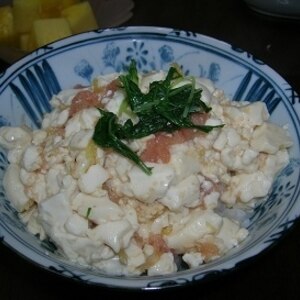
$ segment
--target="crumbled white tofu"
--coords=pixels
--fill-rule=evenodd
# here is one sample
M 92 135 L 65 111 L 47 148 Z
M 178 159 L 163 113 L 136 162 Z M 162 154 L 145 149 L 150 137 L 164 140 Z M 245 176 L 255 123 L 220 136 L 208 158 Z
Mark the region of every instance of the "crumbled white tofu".
M 227 218 L 223 218 L 223 220 L 221 228 L 217 235 L 217 237 L 221 239 L 223 242 L 227 250 L 232 248 L 236 246 L 243 240 L 247 237 L 248 233 L 248 232 L 245 228 L 241 229 L 239 225 L 233 221 L 232 221 Z
M 67 89 L 62 91 L 61 91 L 56 95 L 54 95 L 52 99 L 50 101 L 52 107 L 54 108 L 58 108 L 59 109 L 61 107 L 70 106 L 73 98 L 78 93 L 78 89 Z M 44 121 L 47 116 L 48 114 L 45 115 L 44 119 Z
M 198 252 L 188 252 L 184 254 L 182 258 L 184 262 L 186 262 L 189 266 L 190 268 L 194 268 L 202 264 L 204 261 L 202 254 Z
M 264 152 L 270 154 L 274 154 L 278 151 L 285 148 L 292 146 L 292 140 L 288 135 L 286 130 L 272 123 L 265 123 L 257 127 L 254 131 L 251 143 L 252 148 L 260 152 Z
M 102 166 L 98 165 L 94 165 L 90 166 L 86 173 L 82 174 L 79 179 L 78 182 L 79 189 L 83 192 L 89 194 L 95 192 L 97 188 L 100 188 L 104 182 L 108 179 L 108 174 L 107 172 Z
M 110 101 L 106 104 L 105 108 L 109 111 L 110 111 L 116 114 L 117 116 L 119 113 L 120 107 L 125 98 L 123 93 L 116 91 L 114 97 L 114 101 Z
M 241 110 L 244 114 L 244 124 L 247 126 L 253 126 L 262 125 L 264 121 L 268 121 L 269 115 L 265 102 L 257 101 L 259 102 L 253 102 L 250 104 L 246 105 L 241 108 Z
M 26 129 L 28 128 L 16 127 L 8 127 L 4 126 L 0 128 L 0 146 L 5 148 L 9 150 L 17 148 L 21 148 L 31 143 L 31 137 L 32 139 L 31 133 Z
M 78 212 L 78 214 L 92 221 L 96 224 L 101 224 L 110 221 L 120 220 L 124 215 L 123 210 L 115 203 L 110 200 L 105 193 L 100 197 L 91 196 L 83 193 L 78 193 L 72 202 L 71 207 Z
M 166 237 L 167 242 L 170 248 L 179 249 L 181 250 L 191 248 L 195 242 L 199 240 L 204 236 L 208 234 L 213 234 L 219 231 L 222 224 L 222 217 L 210 210 L 204 211 L 199 210 L 191 213 L 191 214 L 186 223 L 177 230 L 173 230 L 170 235 Z
M 88 145 L 93 135 L 94 131 L 90 129 L 85 129 L 87 130 L 81 130 L 73 135 L 70 142 L 70 147 L 76 149 L 85 149 Z
M 287 150 L 285 149 L 281 149 L 283 150 L 279 150 L 276 154 L 272 155 L 265 156 L 263 160 L 262 158 L 261 165 L 261 171 L 267 176 L 272 177 L 276 176 L 276 174 L 288 164 L 289 160 L 289 155 Z
M 254 161 L 252 160 L 256 159 L 259 153 L 260 152 L 253 150 L 255 149 L 248 148 L 247 150 L 246 148 L 242 155 L 242 164 L 245 165 L 249 165 Z
M 158 262 L 157 262 L 152 266 L 149 268 L 147 273 L 149 276 L 160 275 L 168 274 L 173 273 L 177 271 L 177 267 L 174 261 L 174 257 L 172 253 L 166 253 L 162 254 Z
M 41 167 L 42 163 L 42 159 L 40 154 L 41 150 L 41 149 L 37 147 L 32 145 L 33 146 L 28 146 L 24 152 L 23 157 L 23 161 L 22 161 L 24 169 L 25 169 L 29 172 L 35 171 Z
M 73 134 L 77 133 L 81 130 L 86 130 L 91 129 L 89 130 L 94 130 L 95 125 L 99 118 L 100 118 L 100 114 L 98 110 L 95 108 L 88 108 L 81 111 L 80 111 L 76 114 L 70 119 L 67 122 L 65 126 L 65 136 L 70 138 Z
M 113 221 L 101 224 L 96 227 L 89 232 L 90 238 L 94 240 L 98 240 L 102 242 L 113 249 L 114 252 L 117 253 L 122 249 L 128 247 L 129 244 L 134 232 L 131 223 L 124 219 L 123 220 Z
M 35 173 L 35 180 L 33 185 L 28 188 L 27 189 L 27 195 L 37 203 L 39 203 L 45 199 L 49 196 L 47 193 L 45 177 L 46 176 L 41 173 L 37 173 L 36 175 Z
M 234 147 L 238 145 L 239 143 L 240 145 L 241 139 L 239 135 L 235 129 L 231 128 L 227 130 L 227 142 L 230 147 Z
M 220 151 L 224 148 L 227 143 L 227 136 L 225 132 L 224 131 L 220 131 L 220 132 L 217 138 L 214 142 L 213 147 L 215 150 Z
M 68 218 L 72 215 L 72 211 L 70 206 L 69 205 L 68 200 L 64 194 L 60 193 L 55 195 L 40 202 L 39 207 L 39 213 L 42 221 L 47 228 L 49 230 L 45 230 L 49 232 L 52 230 L 52 227 L 60 226 L 64 226 Z
M 201 168 L 201 163 L 199 160 L 199 152 L 188 144 L 183 143 L 183 144 L 174 145 L 171 149 L 171 154 L 170 165 L 174 168 L 176 177 L 174 179 L 174 183 L 178 183 L 192 174 L 196 174 L 200 172 Z
M 46 114 L 44 119 L 43 120 L 42 124 L 42 128 L 47 129 L 54 125 L 54 123 L 56 127 L 60 127 L 64 126 L 68 119 L 69 115 L 69 110 L 67 109 L 65 109 L 61 111 L 60 110 L 56 110 L 49 114 Z
M 151 225 L 151 232 L 155 233 L 159 233 L 164 229 L 162 228 L 167 228 L 167 227 L 169 224 L 169 218 L 168 214 L 165 213 L 154 219 Z
M 59 193 L 62 183 L 62 174 L 60 169 L 58 168 L 51 168 L 45 176 L 46 184 L 46 188 L 47 194 L 51 195 L 51 196 L 56 194 Z
M 125 255 L 126 255 L 125 259 L 131 274 L 138 273 L 139 273 L 138 270 L 139 267 L 143 265 L 146 261 L 146 258 L 144 253 L 142 249 L 133 243 L 131 243 L 128 247 L 124 249 Z
M 7 169 L 3 179 L 3 184 L 5 187 L 6 195 L 16 209 L 20 212 L 21 212 L 29 208 L 32 202 L 25 192 L 25 188 L 20 179 L 20 166 L 19 166 L 15 164 L 10 164 Z
M 211 80 L 204 78 L 193 78 L 176 79 L 171 82 L 172 90 L 188 83 L 201 90 L 201 100 L 211 108 L 208 114 L 195 112 L 195 122 L 219 127 L 206 133 L 190 128 L 162 134 L 162 139 L 158 139 L 157 132 L 138 139 L 122 139 L 124 143 L 151 168 L 151 175 L 147 174 L 129 158 L 114 150 L 109 143 L 103 149 L 93 139 L 95 127 L 103 116 L 98 108 L 114 113 L 118 124 L 109 123 L 109 136 L 114 139 L 119 129 L 129 118 L 135 127 L 142 116 L 131 112 L 125 90 L 119 85 L 117 79 L 120 74 L 114 73 L 97 77 L 91 86 L 61 91 L 50 100 L 52 111 L 44 115 L 41 129 L 33 130 L 25 127 L 0 127 L 0 146 L 6 149 L 9 163 L 3 181 L 6 194 L 30 232 L 39 235 L 41 239 L 50 238 L 65 257 L 75 263 L 115 275 L 139 275 L 145 272 L 151 276 L 174 273 L 178 269 L 176 255 L 180 255 L 189 268 L 195 268 L 227 253 L 246 239 L 249 233 L 246 227 L 249 222 L 249 209 L 255 207 L 257 200 L 268 196 L 275 177 L 290 161 L 288 148 L 293 145 L 287 126 L 279 126 L 270 122 L 265 102 L 230 101 L 222 90 L 217 89 Z M 164 80 L 167 72 L 160 71 L 147 74 L 137 74 L 142 93 L 147 93 L 152 82 Z M 81 91 L 93 92 L 99 107 L 91 107 L 90 99 L 80 99 L 79 108 L 73 99 Z M 156 143 L 152 159 L 150 146 L 153 139 Z M 74 106 L 76 113 L 72 113 Z
M 211 192 L 203 197 L 203 201 L 207 209 L 213 209 L 217 207 L 218 206 L 218 202 L 220 197 L 220 193 L 218 192 Z
M 206 78 L 196 78 L 195 83 L 195 87 L 202 90 L 202 96 L 201 100 L 208 105 L 211 103 L 212 99 L 212 95 L 215 90 L 214 84 L 213 83 L 210 79 Z
M 74 213 L 70 216 L 69 216 L 64 225 L 67 232 L 76 236 L 85 236 L 88 230 L 88 221 L 87 219 L 80 216 L 81 215 L 75 214 Z
M 242 202 L 246 203 L 255 198 L 261 198 L 267 195 L 270 189 L 272 182 L 272 178 L 267 176 L 260 171 L 254 173 L 248 174 L 240 174 L 232 177 L 232 178 L 229 190 L 222 194 L 221 198 L 225 202 L 231 203 L 232 199 L 235 203 L 238 199 Z
M 157 199 L 162 198 L 166 193 L 171 182 L 174 177 L 174 170 L 171 166 L 162 164 L 152 164 L 151 166 L 153 167 L 151 176 L 149 176 L 140 169 L 136 167 L 132 168 L 132 170 L 128 172 L 128 176 L 130 181 L 130 187 L 134 196 L 141 201 L 148 203 L 152 203 Z
M 159 199 L 159 202 L 163 204 L 168 207 L 171 211 L 175 211 L 179 209 L 183 206 L 188 207 L 195 207 L 199 205 L 200 201 L 200 193 L 199 180 L 196 175 L 191 175 L 185 179 L 175 186 L 171 186 L 168 190 L 166 194 L 163 198 Z

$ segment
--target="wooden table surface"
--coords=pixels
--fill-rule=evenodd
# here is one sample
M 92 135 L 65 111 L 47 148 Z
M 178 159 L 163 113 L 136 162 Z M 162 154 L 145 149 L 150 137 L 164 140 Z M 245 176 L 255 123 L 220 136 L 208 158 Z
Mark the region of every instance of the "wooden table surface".
M 98 299 L 128 297 L 132 298 L 165 299 L 179 299 L 185 297 L 192 299 L 282 299 L 300 299 L 300 225 L 298 221 L 294 226 L 280 242 L 241 268 L 214 280 L 189 287 L 161 292 L 128 292 L 83 285 L 47 272 L 37 266 L 31 264 L 0 243 L 0 300 L 13 299 L 44 299 Z M 263 61 L 280 74 L 299 94 L 300 88 L 300 21 L 290 21 L 267 18 L 254 13 L 246 7 L 242 0 L 152 0 L 148 1 L 136 0 L 132 18 L 124 25 L 140 25 L 169 27 L 196 32 L 217 38 L 247 51 Z M 0 64 L 2 70 L 6 64 Z

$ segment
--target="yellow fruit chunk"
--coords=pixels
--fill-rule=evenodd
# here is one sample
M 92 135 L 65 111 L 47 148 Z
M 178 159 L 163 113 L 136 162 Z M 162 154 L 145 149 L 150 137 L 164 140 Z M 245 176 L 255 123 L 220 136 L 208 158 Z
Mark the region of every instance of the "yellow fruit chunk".
M 9 6 L 2 6 L 4 7 L 0 7 L 0 44 L 11 45 L 13 45 L 15 40 L 14 21 L 13 17 L 12 8 Z
M 26 51 L 30 50 L 28 48 L 28 47 L 30 35 L 26 33 L 22 34 L 19 37 L 19 41 L 20 49 Z
M 61 16 L 65 18 L 66 18 L 69 23 L 71 30 L 73 34 L 79 33 L 99 28 L 96 19 L 89 2 L 85 1 L 80 3 L 72 5 L 66 8 L 61 11 Z
M 34 39 L 35 39 L 36 45 L 38 47 L 40 47 L 59 39 L 69 36 L 72 34 L 71 30 L 67 21 L 63 18 L 51 18 L 49 19 L 41 19 L 34 21 L 32 30 Z
M 13 0 L 12 4 L 13 10 L 14 19 L 15 31 L 18 33 L 26 33 L 30 32 L 32 25 L 34 21 L 35 20 L 39 18 L 40 3 L 39 0 Z
M 39 14 L 40 18 L 55 18 L 60 17 L 60 4 L 61 0 L 40 0 L 40 12 Z
M 33 35 L 33 32 L 29 33 L 25 33 L 20 35 L 19 38 L 19 48 L 25 52 L 32 51 L 37 47 L 36 44 L 35 39 Z
M 82 1 L 80 0 L 63 0 L 59 1 L 59 9 L 61 10 L 70 6 L 78 3 Z M 52 0 L 48 0 L 50 1 Z
M 11 5 L 0 6 L 0 44 L 17 47 L 24 51 L 30 51 L 59 39 L 75 34 L 99 28 L 93 11 L 89 1 L 75 0 L 10 0 Z
M 61 16 L 61 10 L 62 10 L 72 5 L 79 3 L 82 0 L 39 0 L 40 2 L 40 18 L 56 18 Z

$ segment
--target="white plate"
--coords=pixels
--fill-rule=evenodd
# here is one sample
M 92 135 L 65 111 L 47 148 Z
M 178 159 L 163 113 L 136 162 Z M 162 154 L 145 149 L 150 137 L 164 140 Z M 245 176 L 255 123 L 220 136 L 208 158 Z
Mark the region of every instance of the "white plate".
M 41 48 L 17 62 L 4 73 L 0 75 L 0 101 L 1 105 L 0 126 L 26 124 L 35 128 L 39 126 L 44 113 L 50 110 L 48 101 L 52 95 L 63 89 L 69 88 L 77 84 L 88 85 L 94 75 L 122 71 L 129 65 L 131 58 L 136 59 L 140 71 L 147 71 L 159 69 L 168 69 L 170 63 L 174 61 L 181 65 L 185 74 L 209 77 L 218 88 L 224 89 L 227 95 L 235 100 L 243 100 L 254 101 L 259 99 L 267 104 L 273 122 L 282 125 L 287 124 L 295 144 L 290 151 L 291 162 L 276 179 L 269 197 L 254 210 L 249 224 L 250 235 L 239 247 L 235 248 L 223 257 L 193 270 L 182 270 L 172 275 L 148 277 L 122 277 L 110 276 L 74 265 L 58 256 L 55 252 L 52 244 L 48 241 L 42 242 L 27 232 L 14 210 L 5 196 L 2 184 L 0 184 L 0 240 L 14 250 L 44 268 L 61 275 L 91 284 L 132 289 L 152 289 L 176 287 L 204 280 L 232 270 L 272 245 L 291 227 L 300 214 L 299 183 L 299 156 L 300 135 L 299 116 L 300 110 L 299 99 L 295 92 L 284 79 L 273 70 L 247 52 L 215 39 L 195 33 L 166 28 L 142 27 L 128 27 L 103 30 L 77 35 Z M 8 163 L 5 152 L 0 150 L 0 183 Z

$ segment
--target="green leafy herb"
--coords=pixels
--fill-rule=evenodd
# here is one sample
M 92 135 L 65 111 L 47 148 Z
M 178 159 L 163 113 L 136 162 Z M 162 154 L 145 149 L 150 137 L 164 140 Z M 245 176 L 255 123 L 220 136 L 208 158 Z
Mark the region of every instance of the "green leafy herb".
M 134 124 L 130 118 L 122 125 L 118 122 L 117 116 L 113 113 L 99 109 L 101 116 L 95 128 L 93 139 L 95 143 L 104 148 L 112 148 L 119 153 L 133 161 L 136 164 L 147 174 L 151 174 L 151 168 L 147 167 L 137 154 L 130 149 L 122 140 L 138 139 L 161 131 L 168 132 L 172 132 L 181 128 L 193 128 L 198 129 L 207 133 L 217 126 L 196 125 L 191 121 L 191 113 L 208 113 L 211 109 L 201 99 L 201 89 L 196 89 L 195 84 L 195 80 L 193 77 L 185 78 L 176 66 L 171 66 L 165 79 L 161 81 L 156 81 L 151 83 L 147 94 L 142 93 L 138 84 L 138 74 L 135 61 L 131 61 L 127 74 L 120 75 L 119 79 L 126 93 L 126 97 L 122 110 L 131 111 L 133 115 L 138 116 L 138 122 Z
M 90 207 L 88 207 L 86 215 L 86 219 L 87 217 L 88 219 L 91 212 L 92 208 Z
M 135 114 L 134 114 L 129 106 L 129 105 L 126 99 L 124 99 L 121 104 L 118 111 L 117 116 L 120 117 L 124 113 L 130 117 L 133 118 L 135 117 Z
M 121 130 L 121 125 L 117 123 L 117 118 L 115 114 L 111 112 L 109 112 L 99 109 L 102 116 L 96 125 L 93 137 L 94 142 L 100 146 L 104 148 L 112 148 L 119 153 L 124 156 L 128 158 L 134 162 L 147 174 L 151 175 L 151 168 L 147 167 L 144 163 L 138 156 L 137 154 L 130 149 L 127 145 L 122 142 L 118 136 L 118 132 Z

